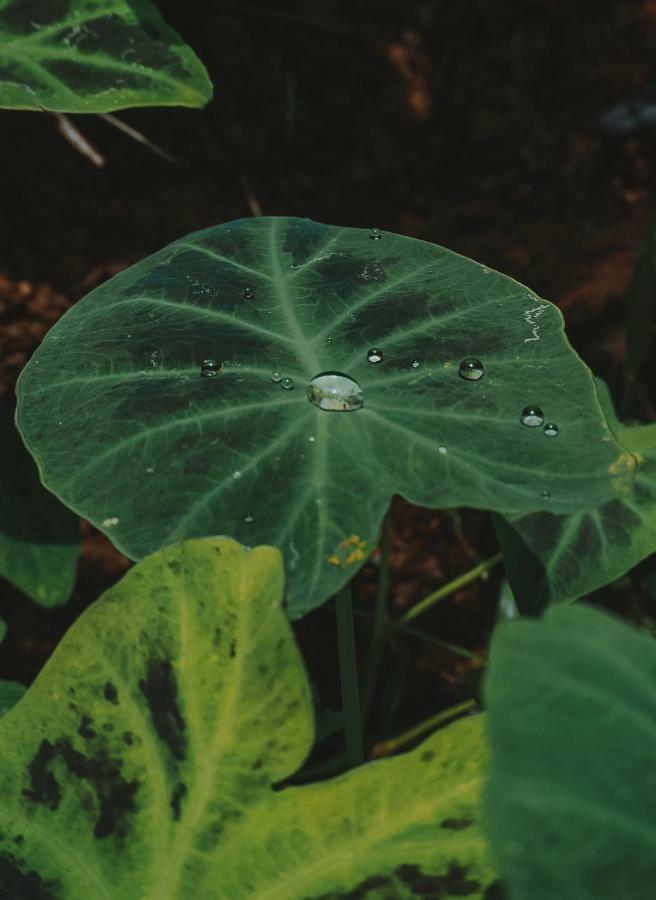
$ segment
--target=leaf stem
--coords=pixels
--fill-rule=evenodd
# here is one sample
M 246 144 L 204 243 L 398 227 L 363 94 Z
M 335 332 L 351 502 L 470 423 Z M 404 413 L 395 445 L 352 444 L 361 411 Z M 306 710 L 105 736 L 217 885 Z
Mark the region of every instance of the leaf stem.
M 379 672 L 386 636 L 389 626 L 389 618 L 387 614 L 387 601 L 389 585 L 389 558 L 391 534 L 391 516 L 389 508 L 383 520 L 381 532 L 380 547 L 380 559 L 376 602 L 369 650 L 367 667 L 362 695 L 362 720 L 365 727 L 368 718 Z
M 405 625 L 423 613 L 439 601 L 449 596 L 461 588 L 474 581 L 502 560 L 502 553 L 497 553 L 462 575 L 430 594 L 410 609 L 397 621 L 396 625 Z
M 473 698 L 448 709 L 444 710 L 425 720 L 413 728 L 395 738 L 380 742 L 374 746 L 371 755 L 373 759 L 389 755 L 414 742 L 417 738 L 464 713 L 474 710 L 477 705 Z
M 437 638 L 423 631 L 407 625 L 400 624 L 396 626 L 399 631 L 446 650 L 454 654 L 471 660 L 481 665 L 485 663 L 484 658 L 477 654 L 465 648 Z
M 335 596 L 340 683 L 344 718 L 344 727 L 346 751 L 346 760 L 348 768 L 352 768 L 363 762 L 364 756 L 363 750 L 362 723 L 360 708 L 352 600 L 351 595 L 351 586 L 348 582 Z

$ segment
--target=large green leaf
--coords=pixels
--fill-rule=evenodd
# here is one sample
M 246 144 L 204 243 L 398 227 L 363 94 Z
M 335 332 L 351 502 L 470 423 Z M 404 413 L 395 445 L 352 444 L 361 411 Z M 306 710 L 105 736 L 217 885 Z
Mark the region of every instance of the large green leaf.
M 542 621 L 523 620 L 499 626 L 493 640 L 486 691 L 492 759 L 484 803 L 486 831 L 514 900 L 648 900 L 654 897 L 656 876 L 656 642 L 599 610 L 583 606 L 551 607 Z
M 174 105 L 197 107 L 205 105 L 212 95 L 212 85 L 202 64 L 177 33 L 167 26 L 149 0 L 38 0 L 0 0 L 0 107 L 79 113 L 101 113 L 128 107 Z
M 96 289 L 58 321 L 20 377 L 19 426 L 50 488 L 109 535 L 121 550 L 136 559 L 176 539 L 207 534 L 227 534 L 247 543 L 272 543 L 284 550 L 290 610 L 296 617 L 319 603 L 349 579 L 374 546 L 379 523 L 395 491 L 422 505 L 568 511 L 606 499 L 633 459 L 614 443 L 596 399 L 591 375 L 565 340 L 559 311 L 512 280 L 433 244 L 392 234 L 326 226 L 288 217 L 242 220 L 194 234 L 172 244 Z M 325 410 L 310 402 L 305 389 L 317 373 L 344 372 L 362 388 L 364 406 L 355 387 L 332 405 L 358 407 L 349 411 Z M 535 404 L 561 428 L 557 438 L 520 422 L 522 410 Z M 462 359 L 479 357 L 486 371 L 476 382 L 458 376 Z M 201 364 L 206 358 L 224 362 L 221 373 L 209 365 L 203 378 Z
M 656 425 L 626 426 L 618 421 L 607 386 L 597 379 L 597 392 L 608 422 L 617 440 L 636 460 L 633 488 L 596 506 L 566 515 L 544 513 L 494 518 L 498 539 L 503 552 L 506 572 L 520 609 L 526 613 L 536 613 L 550 602 L 576 599 L 616 579 L 656 550 Z
M 0 897 L 34 897 L 40 900 L 165 900 L 169 898 L 275 900 L 433 896 L 481 898 L 494 876 L 477 822 L 479 794 L 486 752 L 481 716 L 437 733 L 408 755 L 366 765 L 330 782 L 273 790 L 271 786 L 295 772 L 310 749 L 313 727 L 311 691 L 282 607 L 282 564 L 274 548 L 244 549 L 232 541 L 207 539 L 166 548 L 136 566 L 75 624 L 24 699 L 0 721 Z
M 42 486 L 34 461 L 26 451 L 14 425 L 12 407 L 3 401 L 0 405 L 0 576 L 10 581 L 38 604 L 49 607 L 63 604 L 68 600 L 74 584 L 79 547 L 78 519 Z

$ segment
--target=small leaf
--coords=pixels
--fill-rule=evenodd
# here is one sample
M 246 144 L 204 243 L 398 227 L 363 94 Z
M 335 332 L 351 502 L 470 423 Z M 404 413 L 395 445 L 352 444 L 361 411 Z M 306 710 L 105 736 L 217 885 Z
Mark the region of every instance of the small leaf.
M 0 874 L 9 897 L 37 896 L 54 900 L 184 900 L 302 900 L 350 896 L 368 897 L 463 896 L 482 899 L 495 877 L 478 824 L 478 800 L 487 751 L 480 716 L 464 720 L 436 734 L 409 754 L 366 765 L 332 781 L 274 791 L 273 786 L 296 771 L 311 748 L 313 725 L 309 684 L 289 624 L 281 608 L 282 564 L 274 548 L 244 549 L 232 541 L 209 539 L 170 547 L 141 562 L 76 622 L 23 700 L 0 721 Z
M 149 0 L 31 0 L 0 0 L 0 106 L 5 108 L 45 110 L 67 113 L 104 113 L 129 107 L 178 105 L 196 107 L 205 105 L 212 96 L 212 85 L 202 64 L 191 50 L 172 29 L 167 26 Z
M 14 425 L 12 407 L 4 401 L 0 405 L 0 576 L 7 579 L 41 606 L 51 607 L 63 604 L 68 600 L 74 584 L 79 547 L 79 520 L 42 486 L 34 461 L 26 451 Z
M 493 518 L 498 539 L 503 553 L 506 572 L 521 611 L 526 614 L 536 614 L 549 603 L 574 600 L 615 580 L 656 550 L 656 425 L 625 426 L 618 421 L 609 392 L 603 381 L 596 379 L 597 394 L 615 439 L 636 459 L 635 480 L 614 498 L 583 510 L 565 515 L 538 513 Z
M 492 761 L 484 802 L 486 832 L 513 900 L 652 900 L 656 879 L 656 642 L 605 613 L 585 606 L 551 607 L 540 622 L 525 620 L 499 625 L 493 639 L 486 693 Z

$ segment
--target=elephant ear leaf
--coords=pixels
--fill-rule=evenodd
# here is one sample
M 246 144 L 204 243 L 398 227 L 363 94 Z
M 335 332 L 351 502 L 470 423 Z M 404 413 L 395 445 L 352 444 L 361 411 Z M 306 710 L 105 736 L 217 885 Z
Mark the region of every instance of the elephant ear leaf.
M 0 0 L 0 107 L 72 113 L 104 113 L 129 107 L 178 105 L 193 107 L 204 106 L 212 96 L 212 85 L 202 64 L 193 52 L 162 19 L 149 0 L 30 0 Z
M 273 548 L 245 549 L 230 540 L 206 539 L 169 547 L 141 562 L 76 622 L 25 697 L 0 722 L 0 882 L 7 896 L 60 900 L 157 900 L 194 897 L 204 900 L 292 900 L 346 897 L 484 896 L 495 878 L 478 825 L 478 800 L 486 753 L 481 717 L 471 718 L 437 734 L 407 755 L 366 765 L 330 782 L 273 790 L 274 786 L 297 770 L 311 747 L 313 727 L 312 706 L 306 674 L 281 604 L 282 564 Z

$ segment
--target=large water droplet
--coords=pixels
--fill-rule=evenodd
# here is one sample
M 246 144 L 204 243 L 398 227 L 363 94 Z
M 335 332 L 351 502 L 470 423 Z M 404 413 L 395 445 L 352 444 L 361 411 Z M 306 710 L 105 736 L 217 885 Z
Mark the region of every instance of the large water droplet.
M 320 409 L 330 411 L 354 411 L 362 408 L 364 404 L 363 394 L 357 382 L 345 374 L 338 372 L 323 372 L 314 377 L 307 388 L 307 395 L 309 400 Z
M 272 373 L 271 377 L 271 381 L 275 383 L 280 383 L 282 380 L 282 375 L 278 372 L 277 371 Z
M 148 362 L 149 368 L 154 369 L 158 369 L 162 362 L 162 354 L 160 350 L 155 350 L 150 353 Z
M 386 278 L 386 274 L 383 268 L 378 263 L 365 265 L 358 276 L 359 279 L 366 282 L 383 282 Z
M 374 364 L 380 363 L 383 359 L 383 353 L 380 349 L 376 348 L 370 348 L 367 354 L 367 359 L 369 363 Z
M 484 367 L 480 360 L 473 358 L 467 358 L 462 360 L 459 367 L 459 374 L 462 379 L 473 381 L 478 381 L 484 376 Z
M 294 388 L 293 380 L 289 377 L 284 377 L 280 383 L 282 388 L 286 390 L 290 390 Z
M 559 429 L 557 425 L 553 423 L 547 423 L 544 427 L 544 434 L 549 437 L 556 437 L 559 433 Z
M 522 412 L 520 419 L 522 424 L 528 427 L 537 427 L 543 424 L 544 420 L 544 416 L 541 409 L 539 407 L 527 406 Z
M 255 289 L 250 286 L 246 286 L 242 291 L 242 298 L 249 300 L 255 298 Z
M 383 236 L 380 228 L 375 227 L 371 229 L 369 236 L 371 240 L 380 240 Z
M 222 363 L 218 360 L 213 358 L 209 358 L 201 361 L 201 377 L 214 377 L 220 374 L 222 369 Z

